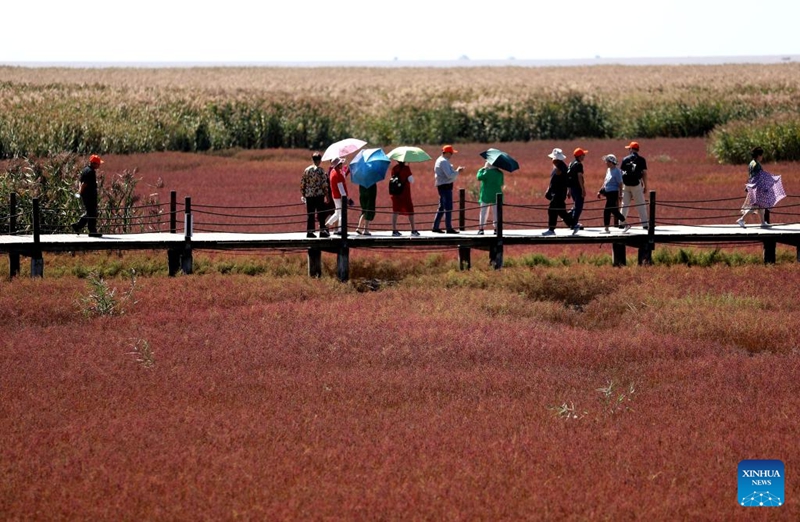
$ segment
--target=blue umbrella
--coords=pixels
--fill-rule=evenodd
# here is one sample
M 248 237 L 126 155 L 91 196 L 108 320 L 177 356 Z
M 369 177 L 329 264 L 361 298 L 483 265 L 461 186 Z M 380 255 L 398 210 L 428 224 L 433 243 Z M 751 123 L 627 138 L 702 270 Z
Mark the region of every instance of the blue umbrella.
M 492 148 L 480 153 L 480 156 L 486 159 L 490 165 L 509 172 L 512 172 L 519 169 L 519 164 L 515 159 L 506 153 L 497 149 Z
M 366 188 L 371 186 L 384 179 L 388 170 L 391 161 L 387 155 L 379 147 L 374 149 L 366 149 L 359 151 L 350 163 L 351 178 L 353 182 Z

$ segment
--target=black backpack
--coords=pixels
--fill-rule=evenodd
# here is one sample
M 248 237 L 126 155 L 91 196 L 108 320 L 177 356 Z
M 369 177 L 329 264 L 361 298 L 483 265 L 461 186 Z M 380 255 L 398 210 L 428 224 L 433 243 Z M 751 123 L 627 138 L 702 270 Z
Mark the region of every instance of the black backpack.
M 622 179 L 624 184 L 628 186 L 635 186 L 639 184 L 641 178 L 638 172 L 636 164 L 632 159 L 628 161 L 623 161 L 619 168 L 622 172 Z
M 393 174 L 389 181 L 388 187 L 390 195 L 396 196 L 402 194 L 404 190 L 404 185 L 402 180 L 398 175 Z

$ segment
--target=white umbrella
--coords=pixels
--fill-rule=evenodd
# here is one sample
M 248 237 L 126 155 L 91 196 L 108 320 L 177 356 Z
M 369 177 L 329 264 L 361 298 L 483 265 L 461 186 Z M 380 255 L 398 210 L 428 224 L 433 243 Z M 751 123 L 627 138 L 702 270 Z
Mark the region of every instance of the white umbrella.
M 368 143 L 365 141 L 354 138 L 346 138 L 330 145 L 326 150 L 322 157 L 322 161 L 331 160 L 338 158 L 342 158 L 358 150 Z

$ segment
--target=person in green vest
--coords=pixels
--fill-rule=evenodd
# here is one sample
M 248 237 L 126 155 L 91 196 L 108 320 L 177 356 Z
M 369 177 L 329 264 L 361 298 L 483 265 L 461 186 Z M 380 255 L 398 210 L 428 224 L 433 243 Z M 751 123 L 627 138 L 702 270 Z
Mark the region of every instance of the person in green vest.
M 479 199 L 480 207 L 479 226 L 478 235 L 483 235 L 490 208 L 492 213 L 493 225 L 496 230 L 496 221 L 497 217 L 496 210 L 496 198 L 498 194 L 502 194 L 504 183 L 503 171 L 491 165 L 487 161 L 484 166 L 477 173 L 477 178 L 480 183 L 480 192 Z

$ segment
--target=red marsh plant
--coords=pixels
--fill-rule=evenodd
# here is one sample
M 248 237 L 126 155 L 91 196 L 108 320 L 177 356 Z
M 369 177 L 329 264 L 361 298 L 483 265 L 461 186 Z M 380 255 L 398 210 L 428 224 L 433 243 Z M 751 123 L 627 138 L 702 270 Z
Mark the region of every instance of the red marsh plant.
M 136 306 L 123 316 L 84 318 L 71 304 L 87 282 L 71 278 L 0 282 L 0 364 L 4 369 L 0 430 L 2 439 L 0 511 L 10 518 L 111 518 L 122 512 L 136 518 L 311 518 L 560 519 L 702 518 L 746 520 L 754 513 L 736 505 L 736 467 L 745 458 L 780 458 L 790 470 L 800 465 L 800 454 L 794 441 L 800 408 L 795 377 L 799 369 L 795 327 L 771 328 L 757 317 L 778 310 L 783 324 L 798 325 L 795 265 L 718 270 L 681 267 L 615 270 L 587 267 L 573 277 L 573 267 L 475 271 L 476 285 L 413 277 L 380 291 L 366 292 L 325 279 L 222 276 L 140 278 Z M 749 351 L 721 332 L 748 318 L 753 328 L 783 341 L 787 349 Z M 797 485 L 787 480 L 786 503 L 778 514 L 794 519 L 800 511 Z M 581 308 L 569 306 L 574 299 L 554 285 L 594 285 Z M 131 354 L 134 339 L 146 339 L 157 362 L 148 368 Z M 555 409 L 566 404 L 580 415 L 568 417 Z M 715 339 L 705 332 L 717 322 Z

